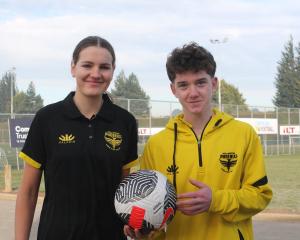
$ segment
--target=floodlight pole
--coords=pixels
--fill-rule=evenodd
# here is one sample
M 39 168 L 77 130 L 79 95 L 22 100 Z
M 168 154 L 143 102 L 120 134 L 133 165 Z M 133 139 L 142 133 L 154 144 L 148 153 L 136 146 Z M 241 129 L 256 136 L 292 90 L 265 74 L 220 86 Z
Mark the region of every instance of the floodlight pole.
M 13 106 L 13 101 L 14 87 L 14 83 L 16 76 L 15 72 L 16 68 L 14 66 L 10 71 L 11 75 L 10 84 L 11 82 L 10 86 L 11 90 L 10 88 L 11 92 L 10 90 L 11 106 L 11 118 L 13 118 L 14 111 Z
M 218 81 L 218 100 L 219 110 L 222 111 L 222 103 L 221 88 L 221 83 L 222 79 L 221 79 L 219 80 Z M 210 39 L 210 42 L 213 44 L 223 44 L 227 42 L 228 40 L 228 38 L 226 37 L 222 39 Z

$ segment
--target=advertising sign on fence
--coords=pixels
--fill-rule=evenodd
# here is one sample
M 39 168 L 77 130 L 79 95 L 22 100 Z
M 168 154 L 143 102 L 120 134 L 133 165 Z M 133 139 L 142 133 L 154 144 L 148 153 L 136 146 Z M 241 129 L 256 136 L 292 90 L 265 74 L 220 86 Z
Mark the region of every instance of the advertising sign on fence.
M 277 119 L 259 118 L 236 118 L 241 121 L 246 122 L 252 126 L 256 131 L 259 134 L 277 134 L 278 132 L 278 123 Z
M 141 136 L 149 136 L 155 134 L 164 129 L 165 128 L 152 127 L 154 128 L 138 128 L 138 135 Z
M 284 126 L 280 126 L 280 135 L 300 135 L 300 126 L 298 125 L 288 125 Z
M 10 146 L 13 147 L 18 148 L 22 148 L 24 144 L 27 137 L 32 120 L 33 119 L 27 118 L 21 118 L 19 119 L 9 119 Z

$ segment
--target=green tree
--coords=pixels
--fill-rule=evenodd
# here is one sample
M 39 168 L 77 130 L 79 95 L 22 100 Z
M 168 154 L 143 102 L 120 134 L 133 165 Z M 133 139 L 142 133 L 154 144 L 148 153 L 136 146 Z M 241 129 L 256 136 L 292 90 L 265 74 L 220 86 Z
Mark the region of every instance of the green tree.
M 225 80 L 221 79 L 221 103 L 223 106 L 223 110 L 229 113 L 233 112 L 234 114 L 236 111 L 236 106 L 239 105 L 239 111 L 248 111 L 248 107 L 247 106 L 246 101 L 243 97 L 242 93 L 239 92 L 238 88 L 237 88 L 231 84 L 227 83 Z M 218 103 L 218 91 L 216 91 L 216 92 L 213 96 L 213 102 Z
M 127 79 L 126 78 L 125 73 L 122 69 L 121 71 L 117 76 L 115 82 L 114 80 L 114 85 L 115 89 L 112 89 L 111 92 L 112 95 L 117 98 L 126 98 L 125 96 L 129 95 L 126 92 L 126 83 Z
M 231 84 L 228 83 L 224 80 L 220 80 L 221 82 L 221 96 L 222 104 L 244 105 L 246 105 L 246 101 L 243 97 L 242 93 L 239 92 L 238 88 L 237 88 Z M 218 92 L 216 92 L 213 97 L 214 102 L 218 102 Z
M 24 108 L 24 106 L 27 101 L 27 96 L 25 92 L 21 91 L 19 92 L 18 92 L 14 98 L 14 104 L 16 107 L 14 108 L 14 112 L 17 113 L 29 113 L 26 111 L 28 110 Z
M 33 82 L 30 82 L 25 94 L 23 91 L 17 93 L 14 99 L 15 103 L 15 112 L 18 113 L 34 113 L 42 107 L 43 107 L 43 100 L 40 95 L 36 95 L 36 92 L 35 87 Z
M 293 107 L 297 108 L 300 107 L 300 99 L 299 95 L 300 87 L 299 63 L 299 46 L 297 49 L 298 56 L 295 56 L 294 45 L 292 35 L 284 47 L 284 52 L 283 50 L 281 59 L 278 64 L 276 77 L 275 78 L 275 82 L 276 92 L 273 101 L 274 105 L 278 107 Z
M 294 86 L 294 96 L 295 106 L 300 107 L 300 42 L 298 42 L 298 46 L 296 48 L 296 78 Z
M 10 112 L 11 104 L 11 81 L 13 81 L 14 77 L 13 73 L 11 72 L 6 72 L 2 77 L 2 78 L 0 81 L 0 112 L 3 113 L 8 113 Z M 17 88 L 15 84 L 14 84 L 13 95 L 14 97 L 17 91 Z M 15 107 L 15 104 L 14 105 Z
M 33 82 L 30 82 L 30 83 L 26 92 L 27 98 L 28 96 L 28 101 L 27 103 L 29 107 L 29 111 L 34 112 L 35 112 L 41 108 L 43 107 L 43 100 L 40 95 L 40 94 L 37 95 L 36 93 L 35 86 Z
M 117 75 L 114 85 L 115 89 L 111 90 L 115 103 L 124 108 L 128 110 L 137 116 L 145 116 L 149 114 L 149 97 L 141 87 L 138 80 L 137 76 L 132 72 L 127 78 L 123 70 Z M 129 103 L 126 99 L 130 99 Z
M 7 71 L 2 77 L 0 81 L 0 113 L 9 113 L 11 110 L 11 87 L 13 84 L 13 113 L 34 113 L 43 106 L 43 100 L 40 95 L 37 95 L 33 82 L 30 83 L 26 92 L 20 91 L 18 89 L 15 80 L 15 76 L 13 72 Z M 12 81 L 14 81 L 12 85 Z

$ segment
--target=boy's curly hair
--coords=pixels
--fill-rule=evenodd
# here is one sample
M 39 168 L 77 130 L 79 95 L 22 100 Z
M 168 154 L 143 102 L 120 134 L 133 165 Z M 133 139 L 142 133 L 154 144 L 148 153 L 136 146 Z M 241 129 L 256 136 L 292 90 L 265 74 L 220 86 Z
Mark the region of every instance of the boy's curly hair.
M 175 48 L 167 58 L 166 67 L 168 76 L 171 82 L 173 82 L 176 76 L 176 73 L 181 73 L 189 71 L 196 72 L 201 70 L 205 71 L 212 77 L 214 77 L 216 69 L 216 64 L 214 58 L 211 53 L 204 48 L 200 46 L 195 42 L 191 42 L 191 43 L 183 45 L 183 48 Z

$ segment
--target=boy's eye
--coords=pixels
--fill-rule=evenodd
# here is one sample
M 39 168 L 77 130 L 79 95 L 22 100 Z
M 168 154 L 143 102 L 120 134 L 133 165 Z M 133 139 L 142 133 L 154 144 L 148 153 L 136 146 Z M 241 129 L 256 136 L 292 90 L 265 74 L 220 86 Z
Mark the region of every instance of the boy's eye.
M 82 67 L 86 68 L 90 68 L 92 66 L 88 64 L 83 64 Z
M 178 88 L 184 88 L 188 85 L 185 83 L 179 83 L 177 84 Z
M 207 82 L 203 80 L 199 81 L 198 81 L 195 83 L 199 86 L 203 85 Z
M 101 68 L 99 69 L 110 69 L 112 68 L 108 65 L 104 65 L 99 67 Z

